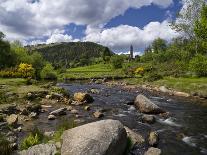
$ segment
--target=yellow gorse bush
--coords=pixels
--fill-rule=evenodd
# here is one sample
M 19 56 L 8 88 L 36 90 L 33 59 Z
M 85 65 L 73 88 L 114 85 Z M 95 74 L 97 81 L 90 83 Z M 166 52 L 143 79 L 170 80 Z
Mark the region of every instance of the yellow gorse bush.
M 135 70 L 135 74 L 138 74 L 143 75 L 144 73 L 144 68 L 143 67 L 139 67 Z
M 34 69 L 31 64 L 21 63 L 18 67 L 18 73 L 20 73 L 22 78 L 23 76 L 24 78 L 29 77 L 33 77 L 34 75 L 35 70 Z

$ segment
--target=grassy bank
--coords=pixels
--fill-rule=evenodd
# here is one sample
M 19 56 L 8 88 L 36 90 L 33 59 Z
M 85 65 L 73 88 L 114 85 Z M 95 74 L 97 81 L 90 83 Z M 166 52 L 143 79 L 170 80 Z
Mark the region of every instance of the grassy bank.
M 63 78 L 70 79 L 85 79 L 96 78 L 113 77 L 120 77 L 120 78 L 128 76 L 121 70 L 123 69 L 115 69 L 117 70 L 112 69 L 111 65 L 107 64 L 97 64 L 95 65 L 88 66 L 75 68 L 69 69 L 67 69 L 66 73 L 62 74 L 59 75 L 59 79 L 65 79 Z
M 178 91 L 186 92 L 191 94 L 194 93 L 203 94 L 201 95 L 207 96 L 207 78 L 181 78 L 165 77 L 164 79 L 152 82 L 144 82 L 142 78 L 136 78 L 126 79 L 122 81 L 129 83 L 127 84 L 131 84 L 136 85 L 136 84 L 140 85 L 145 84 L 149 84 L 153 86 L 165 86 L 169 88 L 171 88 Z

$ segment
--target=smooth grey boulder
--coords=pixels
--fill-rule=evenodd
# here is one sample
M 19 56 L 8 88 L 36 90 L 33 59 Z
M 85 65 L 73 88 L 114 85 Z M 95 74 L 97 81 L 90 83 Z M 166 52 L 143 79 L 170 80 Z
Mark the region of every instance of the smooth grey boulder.
M 134 103 L 136 107 L 140 112 L 150 114 L 157 114 L 164 113 L 165 111 L 159 107 L 146 97 L 145 96 L 140 94 L 140 95 L 137 96 Z
M 120 122 L 116 120 L 112 120 L 108 119 L 110 120 L 104 120 L 87 124 L 68 130 L 63 133 L 62 138 L 63 141 L 61 151 L 61 155 L 121 155 L 124 153 L 127 143 L 127 134 L 125 129 L 121 122 Z
M 28 150 L 24 150 L 18 153 L 20 155 L 54 155 L 58 152 L 57 151 L 55 144 L 38 144 L 40 145 L 36 145 L 29 148 Z

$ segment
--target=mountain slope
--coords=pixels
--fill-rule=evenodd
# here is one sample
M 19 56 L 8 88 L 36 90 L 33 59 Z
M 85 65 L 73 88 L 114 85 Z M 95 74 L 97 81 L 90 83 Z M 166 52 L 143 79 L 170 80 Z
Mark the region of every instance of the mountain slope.
M 81 66 L 85 65 L 90 62 L 91 59 L 102 57 L 103 55 L 108 56 L 112 55 L 113 54 L 108 48 L 98 44 L 91 42 L 71 42 L 67 43 L 60 43 L 50 44 L 46 45 L 47 44 L 42 45 L 30 46 L 25 47 L 31 51 L 37 51 L 41 53 L 45 59 L 53 64 L 56 68 L 65 67 L 71 67 L 75 64 L 79 66 Z

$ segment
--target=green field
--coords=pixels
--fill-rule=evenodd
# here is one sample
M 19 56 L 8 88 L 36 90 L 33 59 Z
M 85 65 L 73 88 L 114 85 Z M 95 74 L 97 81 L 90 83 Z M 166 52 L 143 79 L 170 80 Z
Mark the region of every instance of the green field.
M 121 70 L 123 69 L 118 69 L 114 70 L 109 64 L 98 64 L 89 66 L 75 68 L 69 69 L 67 69 L 66 73 L 60 75 L 59 77 L 60 79 L 64 78 L 69 79 L 86 79 L 95 78 L 114 77 L 126 77 L 125 73 Z

